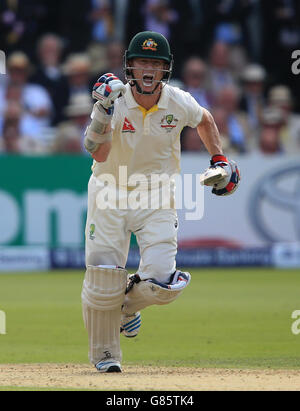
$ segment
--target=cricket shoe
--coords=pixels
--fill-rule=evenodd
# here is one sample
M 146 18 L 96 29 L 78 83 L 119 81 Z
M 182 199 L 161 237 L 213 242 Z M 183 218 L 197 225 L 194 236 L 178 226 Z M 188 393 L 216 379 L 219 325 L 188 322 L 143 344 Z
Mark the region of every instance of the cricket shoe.
M 127 315 L 123 314 L 121 318 L 121 322 L 120 331 L 123 335 L 129 338 L 133 338 L 133 337 L 137 336 L 138 333 L 141 326 L 141 316 L 140 312 L 138 312 L 132 315 Z
M 120 362 L 117 361 L 111 358 L 110 359 L 102 360 L 95 364 L 96 369 L 101 373 L 122 372 Z

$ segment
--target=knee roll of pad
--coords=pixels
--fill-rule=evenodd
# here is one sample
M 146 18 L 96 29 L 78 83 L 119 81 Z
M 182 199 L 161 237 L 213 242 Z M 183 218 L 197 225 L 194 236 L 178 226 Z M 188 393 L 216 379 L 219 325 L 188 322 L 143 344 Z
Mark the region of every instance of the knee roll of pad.
M 95 310 L 108 311 L 113 311 L 121 307 L 124 301 L 127 281 L 127 270 L 120 268 L 110 268 L 98 266 L 94 266 L 88 265 L 82 289 L 82 302 L 89 307 Z

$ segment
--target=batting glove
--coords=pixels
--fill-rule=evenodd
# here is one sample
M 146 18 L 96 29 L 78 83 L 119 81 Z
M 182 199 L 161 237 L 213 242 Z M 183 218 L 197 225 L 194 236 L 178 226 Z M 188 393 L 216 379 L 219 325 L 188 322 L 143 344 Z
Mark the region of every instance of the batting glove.
M 119 96 L 125 94 L 126 88 L 124 84 L 118 77 L 111 73 L 106 73 L 99 78 L 95 84 L 93 88 L 92 97 L 100 102 L 101 106 L 106 110 L 107 114 L 112 114 L 114 106 L 114 102 Z
M 211 166 L 201 175 L 200 180 L 203 185 L 213 186 L 212 193 L 216 195 L 221 196 L 233 194 L 236 190 L 239 184 L 240 180 L 240 173 L 238 168 L 235 162 L 227 159 L 224 155 L 215 155 L 210 159 Z

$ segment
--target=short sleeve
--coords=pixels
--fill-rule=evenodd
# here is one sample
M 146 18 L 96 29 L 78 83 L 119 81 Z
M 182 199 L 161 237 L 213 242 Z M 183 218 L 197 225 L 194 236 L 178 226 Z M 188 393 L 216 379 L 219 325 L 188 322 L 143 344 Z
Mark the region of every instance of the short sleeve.
M 187 107 L 186 105 L 187 111 L 187 126 L 192 127 L 190 128 L 195 128 L 198 126 L 202 119 L 203 113 L 203 107 L 200 106 L 196 100 L 192 97 L 190 93 L 185 92 L 185 96 Z
M 186 114 L 186 122 L 185 126 L 188 126 L 192 128 L 196 128 L 202 120 L 203 112 L 203 107 L 199 105 L 197 101 L 192 96 L 189 92 L 184 91 L 174 87 L 175 94 L 174 92 L 173 98 L 177 101 L 175 102 L 182 107 Z

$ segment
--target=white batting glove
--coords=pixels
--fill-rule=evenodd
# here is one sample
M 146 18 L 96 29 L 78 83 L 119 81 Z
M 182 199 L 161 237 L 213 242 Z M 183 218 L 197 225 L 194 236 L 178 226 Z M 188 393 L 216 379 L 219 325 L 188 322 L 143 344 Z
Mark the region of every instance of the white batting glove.
M 238 168 L 235 162 L 231 160 L 228 160 L 225 156 L 220 154 L 221 155 L 214 155 L 211 160 L 211 166 L 200 176 L 200 180 L 201 184 L 209 186 L 213 186 L 212 193 L 219 196 L 229 195 L 234 193 L 238 186 L 240 181 L 240 173 Z
M 95 84 L 93 88 L 92 97 L 98 101 L 106 111 L 110 115 L 113 111 L 114 102 L 119 96 L 125 94 L 126 88 L 124 84 L 118 77 L 111 73 L 106 73 L 99 78 Z

